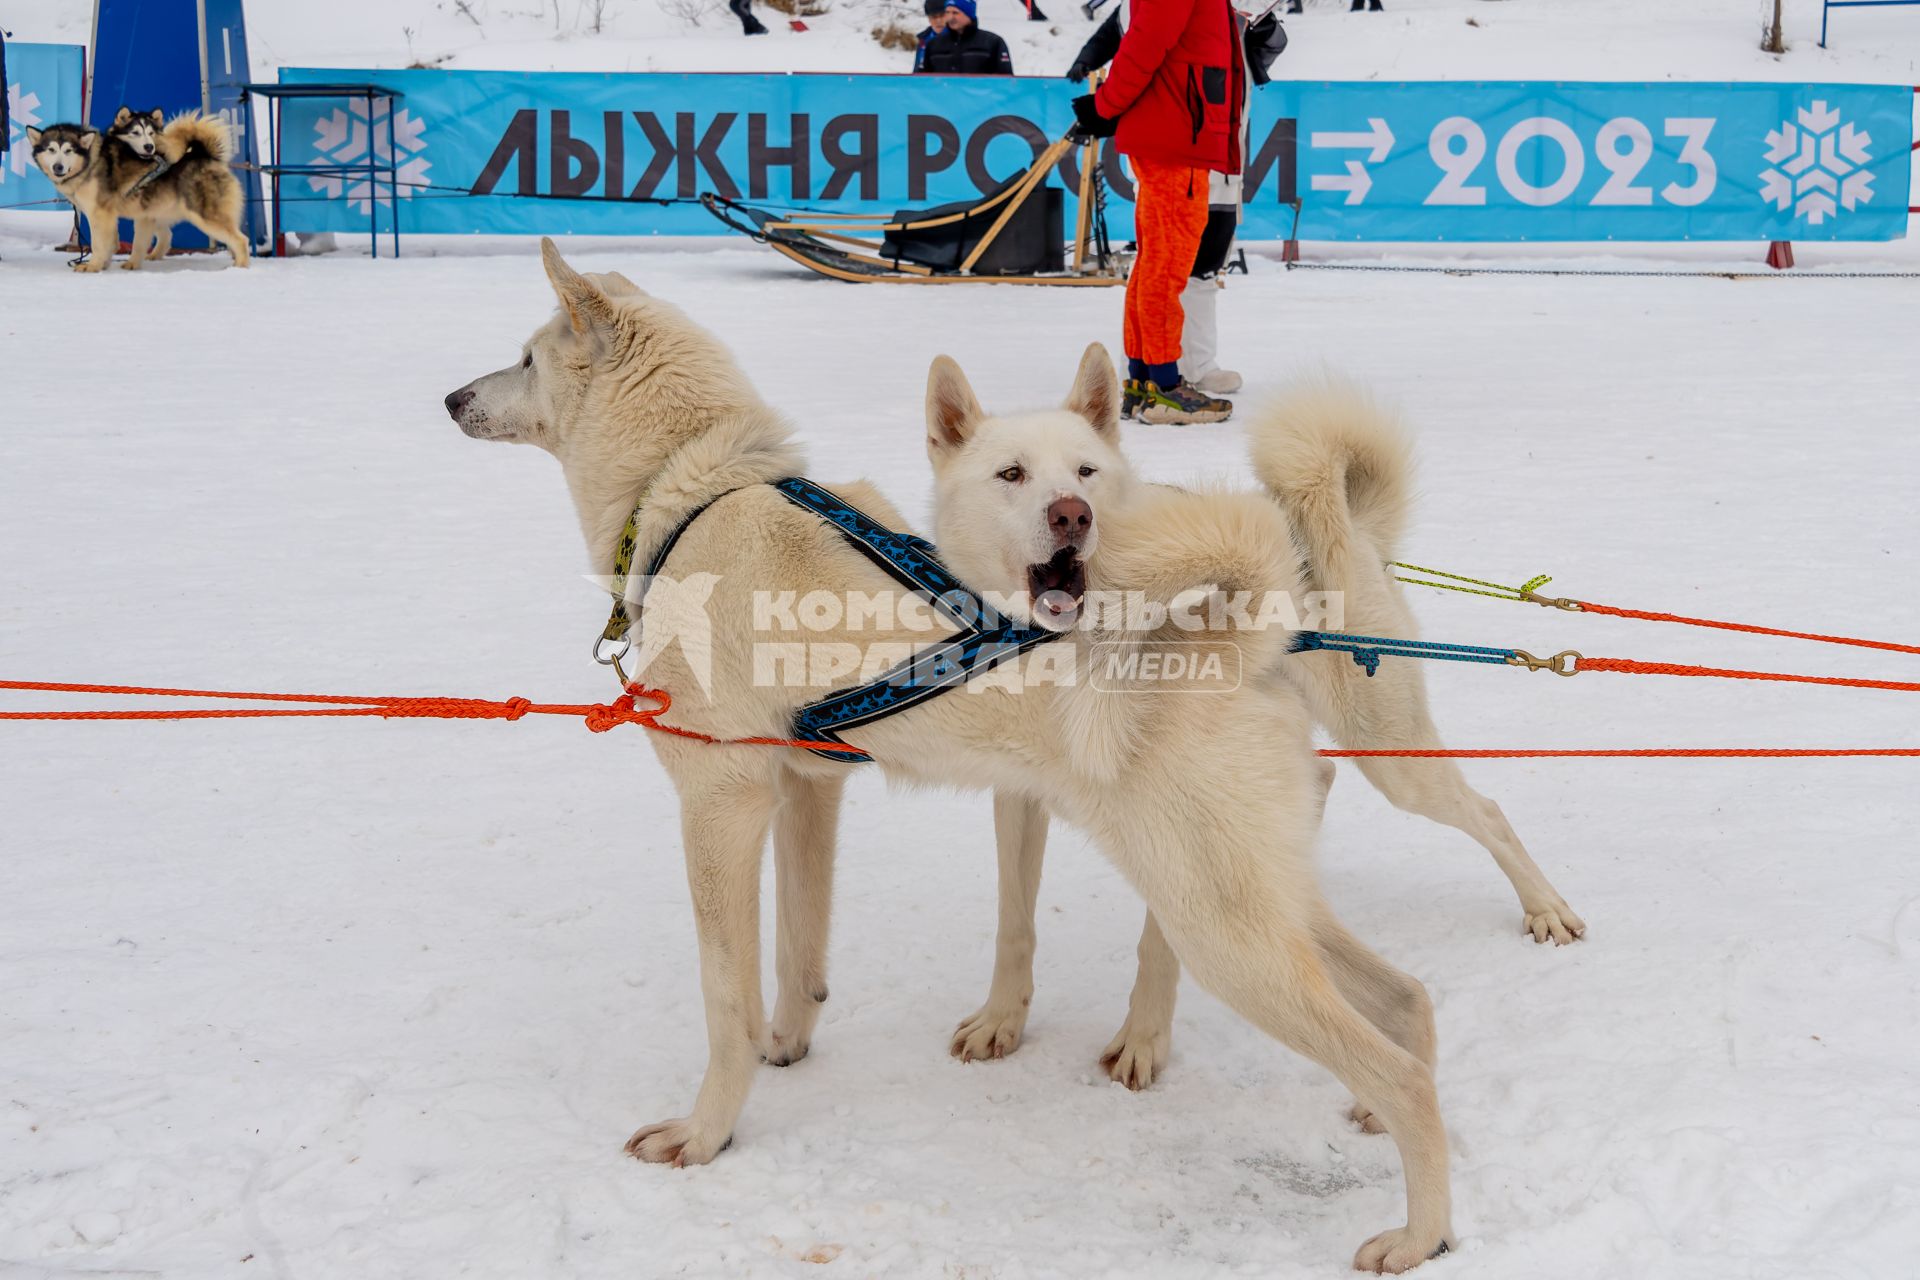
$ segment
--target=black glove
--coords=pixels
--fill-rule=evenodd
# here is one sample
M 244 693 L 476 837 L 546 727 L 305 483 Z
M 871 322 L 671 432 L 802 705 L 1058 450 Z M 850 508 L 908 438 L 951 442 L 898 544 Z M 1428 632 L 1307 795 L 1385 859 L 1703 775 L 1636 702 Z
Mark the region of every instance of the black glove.
M 1095 138 L 1110 138 L 1117 132 L 1118 120 L 1101 116 L 1097 110 L 1095 95 L 1087 94 L 1074 99 L 1072 104 L 1076 117 L 1076 131 L 1086 137 Z
M 1088 78 L 1092 69 L 1083 61 L 1076 59 L 1066 73 L 1066 78 L 1073 83 L 1082 83 Z
M 1250 77 L 1255 85 L 1264 85 L 1271 80 L 1270 67 L 1287 46 L 1288 40 L 1284 26 L 1274 14 L 1270 13 L 1257 22 L 1252 24 L 1245 30 L 1244 43 Z

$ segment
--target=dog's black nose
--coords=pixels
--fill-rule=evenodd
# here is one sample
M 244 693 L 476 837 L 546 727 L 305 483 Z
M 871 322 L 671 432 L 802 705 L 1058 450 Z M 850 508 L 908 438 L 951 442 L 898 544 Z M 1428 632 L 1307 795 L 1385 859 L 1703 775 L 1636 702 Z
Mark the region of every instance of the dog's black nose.
M 457 421 L 461 413 L 474 398 L 474 392 L 469 388 L 462 388 L 449 394 L 445 398 L 444 403 L 449 415 Z
M 1093 513 L 1088 503 L 1076 497 L 1062 497 L 1054 500 L 1047 509 L 1047 518 L 1056 546 L 1075 545 L 1085 536 L 1093 521 Z

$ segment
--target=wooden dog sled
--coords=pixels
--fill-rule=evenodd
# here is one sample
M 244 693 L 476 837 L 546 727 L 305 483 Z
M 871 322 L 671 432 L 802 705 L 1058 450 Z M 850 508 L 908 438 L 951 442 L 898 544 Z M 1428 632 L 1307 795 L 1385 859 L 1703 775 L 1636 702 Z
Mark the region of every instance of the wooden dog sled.
M 1127 256 L 1114 252 L 1107 237 L 1098 140 L 1078 143 L 1071 133 L 1050 145 L 1027 171 L 978 201 L 889 214 L 782 213 L 765 210 L 709 192 L 700 200 L 723 223 L 818 273 L 844 281 L 934 284 L 973 282 L 1085 286 L 1124 284 Z M 1077 219 L 1069 262 L 1061 230 L 1063 190 L 1047 185 L 1046 177 L 1074 145 L 1082 145 Z

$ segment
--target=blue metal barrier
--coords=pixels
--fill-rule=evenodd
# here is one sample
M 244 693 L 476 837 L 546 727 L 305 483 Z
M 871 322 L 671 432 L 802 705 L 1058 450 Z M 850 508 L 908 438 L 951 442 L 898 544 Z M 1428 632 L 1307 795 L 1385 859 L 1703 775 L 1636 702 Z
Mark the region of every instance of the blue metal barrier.
M 1833 8 L 1880 7 L 1920 7 L 1920 0 L 1823 0 L 1822 28 L 1819 46 L 1825 48 L 1828 42 L 1828 12 Z

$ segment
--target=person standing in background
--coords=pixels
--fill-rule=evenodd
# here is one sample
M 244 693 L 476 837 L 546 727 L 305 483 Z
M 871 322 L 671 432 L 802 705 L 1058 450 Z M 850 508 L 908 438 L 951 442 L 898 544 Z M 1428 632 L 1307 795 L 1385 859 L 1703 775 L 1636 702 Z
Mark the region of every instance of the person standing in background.
M 947 0 L 945 12 L 946 29 L 930 39 L 915 67 L 915 71 L 941 74 L 1013 74 L 1010 53 L 1003 38 L 977 26 L 977 0 Z
M 1230 395 L 1241 389 L 1243 379 L 1237 372 L 1218 366 L 1219 343 L 1217 314 L 1218 276 L 1224 268 L 1240 221 L 1243 196 L 1241 176 L 1215 172 L 1210 174 L 1208 219 L 1181 300 L 1184 319 L 1182 330 L 1182 368 L 1187 379 L 1211 396 Z M 1255 87 L 1269 83 L 1271 64 L 1286 47 L 1287 34 L 1271 7 L 1250 25 L 1245 25 L 1245 14 L 1235 13 L 1248 78 Z M 1078 84 L 1114 57 L 1124 32 L 1126 0 L 1119 1 L 1078 53 L 1066 76 Z M 1248 142 L 1249 105 L 1243 103 L 1238 126 L 1243 156 L 1250 153 Z
M 1242 174 L 1211 174 L 1208 219 L 1182 299 L 1185 321 L 1183 332 L 1183 369 L 1188 379 L 1209 395 L 1233 395 L 1244 383 L 1240 373 L 1220 366 L 1217 303 L 1223 272 L 1241 221 L 1245 193 Z M 1245 14 L 1236 10 L 1236 27 L 1250 85 L 1257 87 L 1270 83 L 1270 67 L 1287 45 L 1286 29 L 1270 9 L 1248 26 Z M 1250 154 L 1250 105 L 1244 103 L 1237 127 L 1243 157 Z
M 768 30 L 751 11 L 751 0 L 728 0 L 728 9 L 741 21 L 744 35 L 749 36 L 767 34 Z
M 946 0 L 924 0 L 923 10 L 930 25 L 917 35 L 917 45 L 913 69 L 916 72 L 921 71 L 928 44 L 946 28 Z
M 1118 150 L 1129 157 L 1135 181 L 1135 235 L 1138 251 L 1126 286 L 1123 345 L 1129 362 L 1122 410 L 1146 422 L 1180 424 L 1220 422 L 1231 416 L 1232 403 L 1210 396 L 1181 373 L 1185 316 L 1181 298 L 1197 260 L 1208 223 L 1211 174 L 1239 175 L 1245 160 L 1244 120 L 1248 80 L 1237 18 L 1226 0 L 1129 0 L 1124 18 L 1117 12 L 1109 18 L 1122 32 L 1112 53 L 1110 74 L 1097 91 L 1073 101 L 1080 130 L 1094 137 L 1114 136 Z

